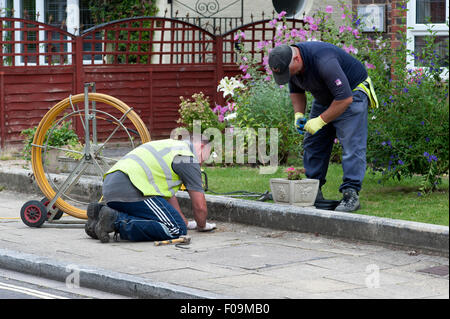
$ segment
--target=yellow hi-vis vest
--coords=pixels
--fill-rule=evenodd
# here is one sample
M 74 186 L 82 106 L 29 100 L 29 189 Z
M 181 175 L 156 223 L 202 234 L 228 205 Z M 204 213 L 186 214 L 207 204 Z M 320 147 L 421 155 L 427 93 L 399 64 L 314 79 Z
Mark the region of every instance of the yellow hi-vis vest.
M 172 168 L 172 163 L 176 155 L 190 156 L 197 160 L 197 158 L 191 150 L 187 142 L 169 139 L 153 141 L 141 145 L 126 155 L 115 164 L 103 177 L 116 171 L 120 171 L 126 174 L 134 186 L 142 192 L 144 196 L 154 196 L 173 197 L 179 188 L 182 182 Z
M 358 85 L 353 91 L 357 91 L 358 90 L 363 92 L 368 96 L 369 100 L 369 106 L 373 108 L 377 108 L 379 107 L 379 103 L 371 80 L 368 76 L 367 79 Z

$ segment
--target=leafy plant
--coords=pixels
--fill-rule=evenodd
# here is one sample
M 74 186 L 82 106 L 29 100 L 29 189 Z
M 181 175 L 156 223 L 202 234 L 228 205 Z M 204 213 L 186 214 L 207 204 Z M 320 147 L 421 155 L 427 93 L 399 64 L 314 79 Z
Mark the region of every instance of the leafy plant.
M 436 35 L 429 27 L 429 34 L 425 37 L 426 47 L 420 52 L 412 52 L 406 48 L 407 42 L 406 35 L 399 33 L 401 39 L 401 45 L 391 51 L 392 57 L 390 66 L 391 76 L 383 82 L 377 83 L 381 88 L 379 96 L 380 108 L 373 111 L 369 123 L 369 147 L 367 155 L 370 164 L 374 171 L 379 171 L 383 174 L 379 182 L 383 182 L 390 178 L 399 179 L 418 175 L 422 175 L 422 183 L 419 195 L 437 189 L 437 185 L 442 182 L 441 175 L 449 171 L 449 129 L 448 72 L 446 80 L 441 78 L 443 64 L 448 66 L 448 40 L 447 44 L 446 56 L 437 55 Z M 421 68 L 407 69 L 406 64 L 406 56 L 413 56 L 416 63 Z
M 226 125 L 223 121 L 221 122 L 218 117 L 211 108 L 209 97 L 206 96 L 201 92 L 192 95 L 192 98 L 188 98 L 180 97 L 181 102 L 179 111 L 180 117 L 177 122 L 185 127 L 188 131 L 192 133 L 194 128 L 194 121 L 201 121 L 201 133 L 208 128 L 216 128 L 222 131 L 224 130 Z
M 47 143 L 48 146 L 61 147 L 67 145 L 76 146 L 79 142 L 78 137 L 74 130 L 71 128 L 72 122 L 70 121 L 63 121 L 56 127 L 52 130 L 48 130 L 44 139 L 44 143 Z M 22 151 L 22 157 L 27 160 L 31 160 L 31 152 L 33 140 L 37 129 L 37 125 L 35 127 L 23 130 L 21 133 L 25 138 L 23 142 L 24 144 Z
M 117 59 L 118 63 L 137 63 L 148 64 L 149 55 L 133 54 L 133 52 L 149 52 L 152 50 L 151 41 L 151 33 L 148 31 L 140 31 L 139 28 L 151 28 L 151 21 L 143 21 L 142 24 L 139 22 L 132 23 L 131 27 L 134 30 L 124 30 L 118 31 L 114 30 L 105 32 L 102 36 L 109 41 L 119 40 L 116 49 L 116 44 L 111 42 L 106 44 L 106 50 L 124 52 L 124 54 L 117 55 Z M 155 16 L 158 11 L 156 1 L 142 0 L 90 0 L 89 6 L 93 20 L 95 24 L 100 24 L 126 18 L 144 16 Z M 113 55 L 107 55 L 108 63 L 112 63 Z M 125 29 L 129 27 L 124 24 Z

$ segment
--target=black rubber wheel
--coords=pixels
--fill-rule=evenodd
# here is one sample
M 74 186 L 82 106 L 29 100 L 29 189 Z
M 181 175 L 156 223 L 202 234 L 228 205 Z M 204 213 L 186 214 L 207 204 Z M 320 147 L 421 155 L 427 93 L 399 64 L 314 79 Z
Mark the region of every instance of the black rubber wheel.
M 27 202 L 22 206 L 20 215 L 22 220 L 27 226 L 36 228 L 40 227 L 44 224 L 47 219 L 47 210 L 44 204 L 37 200 L 33 200 Z
M 58 209 L 58 211 L 53 219 L 54 220 L 58 220 L 63 216 L 64 212 L 62 210 Z M 50 201 L 45 197 L 41 199 L 41 203 L 43 203 L 45 207 L 47 207 Z M 49 211 L 47 214 L 47 221 L 50 218 L 51 214 Z M 54 205 L 53 207 L 55 207 Z

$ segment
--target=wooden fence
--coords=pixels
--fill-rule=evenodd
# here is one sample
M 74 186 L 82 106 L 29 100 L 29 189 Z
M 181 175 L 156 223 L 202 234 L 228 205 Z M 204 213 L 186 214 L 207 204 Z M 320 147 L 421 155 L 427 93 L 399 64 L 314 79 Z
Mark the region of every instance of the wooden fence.
M 34 21 L 12 18 L 0 18 L 0 130 L 1 146 L 21 143 L 24 137 L 19 134 L 22 130 L 35 126 L 53 105 L 72 94 L 82 93 L 84 82 L 96 82 L 97 92 L 108 94 L 120 99 L 133 108 L 147 125 L 153 139 L 165 138 L 177 124 L 180 96 L 189 97 L 195 93 L 202 92 L 211 98 L 212 104 L 224 102 L 217 90 L 217 84 L 225 76 L 235 75 L 240 72 L 236 64 L 235 34 L 245 32 L 245 39 L 241 40 L 256 58 L 262 59 L 262 55 L 256 48 L 258 41 L 272 40 L 276 31 L 267 20 L 252 23 L 218 36 L 187 22 L 174 19 L 158 17 L 141 17 L 121 20 L 97 26 L 78 36 L 52 26 Z M 291 26 L 298 28 L 303 24 L 300 20 L 290 20 Z

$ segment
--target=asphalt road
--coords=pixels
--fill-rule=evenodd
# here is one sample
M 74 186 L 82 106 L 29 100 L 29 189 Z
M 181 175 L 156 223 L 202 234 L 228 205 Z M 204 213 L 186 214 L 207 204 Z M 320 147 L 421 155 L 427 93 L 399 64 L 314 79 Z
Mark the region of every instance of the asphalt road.
M 91 289 L 76 287 L 75 285 L 58 282 L 51 280 L 2 269 L 0 269 L 0 299 L 85 299 L 128 299 L 128 298 Z

